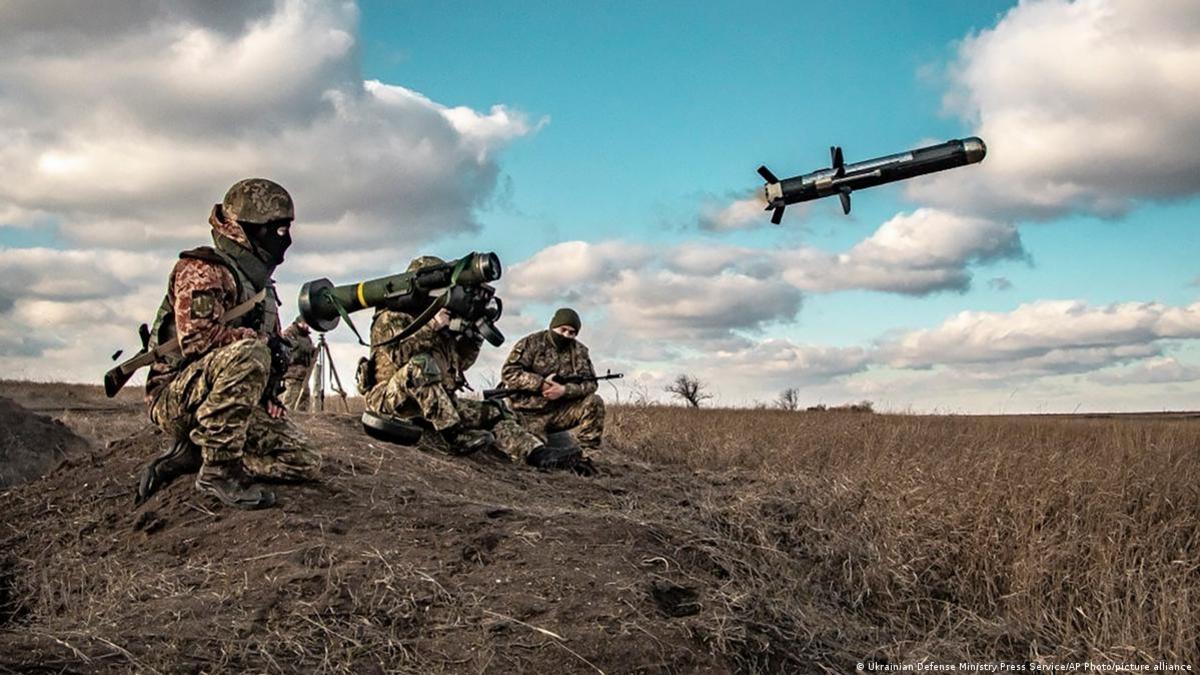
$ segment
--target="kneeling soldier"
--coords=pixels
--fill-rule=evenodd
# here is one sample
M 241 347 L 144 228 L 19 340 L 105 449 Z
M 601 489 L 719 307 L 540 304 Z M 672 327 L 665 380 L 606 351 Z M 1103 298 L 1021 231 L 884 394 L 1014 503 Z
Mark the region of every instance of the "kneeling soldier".
M 309 381 L 317 354 L 316 347 L 311 338 L 311 330 L 302 317 L 298 317 L 282 331 L 282 337 L 287 341 L 290 351 L 289 365 L 282 379 L 283 392 L 281 399 L 289 411 L 307 411 L 310 403 Z
M 523 427 L 545 440 L 547 434 L 562 431 L 571 431 L 583 452 L 598 450 L 601 443 L 605 413 L 604 401 L 595 393 L 598 385 L 594 380 L 565 384 L 556 381 L 556 377 L 576 376 L 595 378 L 594 371 L 587 347 L 576 339 L 581 326 L 579 315 L 572 309 L 560 308 L 553 316 L 549 329 L 526 336 L 514 345 L 502 369 L 503 387 L 515 392 L 509 399 Z
M 184 251 L 171 273 L 167 292 L 150 333 L 151 347 L 177 340 L 180 348 L 155 360 L 146 384 L 146 399 L 152 421 L 175 439 L 173 447 L 143 470 L 137 496 L 141 501 L 175 477 L 199 469 L 195 487 L 229 505 L 245 508 L 262 508 L 275 503 L 274 491 L 255 483 L 255 479 L 302 480 L 315 478 L 321 460 L 302 434 L 287 418 L 285 410 L 276 397 L 276 384 L 288 365 L 287 345 L 279 335 L 278 302 L 271 276 L 291 242 L 290 229 L 294 214 L 291 197 L 280 185 L 266 179 L 247 179 L 234 184 L 210 216 L 214 246 Z
M 436 434 L 428 440 L 457 454 L 468 454 L 493 445 L 512 459 L 521 459 L 541 443 L 538 439 L 524 430 L 501 405 L 460 398 L 455 393 L 466 385 L 465 373 L 474 363 L 480 351 L 482 339 L 478 334 L 457 332 L 450 329 L 453 317 L 446 308 L 404 341 L 391 341 L 414 322 L 415 317 L 405 312 L 379 307 L 373 318 L 371 332 L 371 355 L 368 367 L 370 387 L 366 394 L 366 410 L 377 415 L 401 418 L 422 418 Z M 413 259 L 408 268 L 409 272 L 445 263 L 432 255 Z

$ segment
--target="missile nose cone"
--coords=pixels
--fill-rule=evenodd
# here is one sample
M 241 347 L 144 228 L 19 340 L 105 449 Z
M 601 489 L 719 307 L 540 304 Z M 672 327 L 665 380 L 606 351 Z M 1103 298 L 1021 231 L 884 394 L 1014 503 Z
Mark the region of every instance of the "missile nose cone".
M 969 137 L 962 140 L 964 150 L 966 155 L 967 163 L 977 163 L 983 160 L 987 153 L 987 149 L 983 140 L 977 137 Z

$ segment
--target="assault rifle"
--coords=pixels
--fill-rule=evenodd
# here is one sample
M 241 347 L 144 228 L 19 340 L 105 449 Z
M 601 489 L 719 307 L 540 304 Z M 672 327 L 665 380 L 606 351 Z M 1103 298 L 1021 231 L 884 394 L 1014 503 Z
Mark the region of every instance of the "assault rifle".
M 603 375 L 567 375 L 563 376 L 554 375 L 552 380 L 548 377 L 547 380 L 563 385 L 619 379 L 623 377 L 624 373 L 613 373 L 609 370 Z M 501 400 L 519 394 L 540 395 L 542 391 L 531 389 L 511 389 L 502 387 L 487 389 L 482 392 L 484 400 Z

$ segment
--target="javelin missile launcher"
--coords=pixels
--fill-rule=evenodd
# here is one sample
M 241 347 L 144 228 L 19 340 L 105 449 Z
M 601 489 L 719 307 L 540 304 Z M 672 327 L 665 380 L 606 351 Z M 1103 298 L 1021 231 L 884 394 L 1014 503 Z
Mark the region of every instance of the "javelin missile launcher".
M 336 286 L 326 278 L 309 281 L 302 286 L 299 298 L 300 314 L 309 325 L 321 332 L 333 330 L 344 318 L 358 336 L 348 314 L 365 308 L 383 306 L 417 315 L 412 325 L 393 340 L 402 340 L 426 323 L 441 308 L 449 309 L 453 317 L 451 327 L 462 332 L 474 332 L 494 346 L 503 345 L 504 337 L 495 325 L 502 313 L 502 302 L 489 282 L 498 280 L 502 272 L 500 260 L 495 253 L 470 253 L 460 259 L 410 272 L 396 274 L 376 279 Z
M 918 149 L 845 165 L 841 146 L 830 147 L 832 167 L 780 180 L 766 166 L 759 166 L 758 173 L 766 182 L 764 189 L 768 210 L 772 211 L 771 222 L 778 225 L 787 205 L 838 195 L 845 215 L 851 210 L 850 196 L 853 191 L 981 162 L 986 154 L 986 145 L 979 137 L 968 137 Z

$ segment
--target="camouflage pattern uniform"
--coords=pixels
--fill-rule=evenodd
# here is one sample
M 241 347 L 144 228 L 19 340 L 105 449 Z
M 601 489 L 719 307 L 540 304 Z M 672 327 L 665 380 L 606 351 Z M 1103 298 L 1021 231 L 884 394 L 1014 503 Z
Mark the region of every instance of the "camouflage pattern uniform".
M 282 335 L 291 348 L 290 364 L 283 378 L 283 388 L 282 401 L 289 410 L 296 411 L 307 410 L 310 402 L 309 380 L 317 354 L 316 347 L 310 336 L 310 329 L 298 319 L 283 330 Z
M 523 427 L 544 440 L 547 434 L 562 431 L 571 431 L 576 440 L 585 451 L 598 449 L 601 443 L 605 413 L 604 401 L 595 393 L 598 387 L 596 381 L 565 385 L 565 395 L 553 402 L 538 394 L 526 393 L 514 394 L 509 400 Z M 552 374 L 594 376 L 594 371 L 587 347 L 574 338 L 562 347 L 556 346 L 551 330 L 544 330 L 524 337 L 514 345 L 502 369 L 502 381 L 505 388 L 540 392 L 546 377 Z
M 155 362 L 147 379 L 146 400 L 151 420 L 171 436 L 188 439 L 199 448 L 205 465 L 238 463 L 251 476 L 296 480 L 315 477 L 321 461 L 298 428 L 285 418 L 270 418 L 262 403 L 270 374 L 271 354 L 266 338 L 278 333 L 277 297 L 270 276 L 274 270 L 251 251 L 249 242 L 232 211 L 223 220 L 219 204 L 210 219 L 215 247 L 184 252 L 171 273 L 167 292 L 151 334 L 151 346 L 178 338 L 182 352 Z M 226 326 L 219 321 L 225 312 L 249 299 L 265 287 L 268 293 L 255 309 Z
M 405 340 L 372 348 L 375 384 L 366 396 L 366 409 L 374 413 L 399 417 L 422 417 L 439 432 L 455 429 L 486 429 L 493 433 L 498 448 L 513 460 L 522 459 L 542 442 L 528 433 L 499 406 L 477 400 L 461 399 L 454 393 L 466 383 L 465 372 L 475 362 L 481 347 L 480 340 L 426 325 Z M 371 345 L 377 345 L 397 334 L 413 323 L 415 317 L 403 312 L 381 308 L 376 311 L 371 328 Z M 425 439 L 437 446 L 442 446 L 436 439 Z

